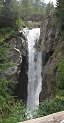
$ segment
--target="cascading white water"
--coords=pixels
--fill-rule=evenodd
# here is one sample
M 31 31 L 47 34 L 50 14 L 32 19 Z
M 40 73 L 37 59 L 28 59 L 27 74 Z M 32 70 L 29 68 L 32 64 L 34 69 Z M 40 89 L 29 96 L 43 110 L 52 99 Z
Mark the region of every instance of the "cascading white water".
M 29 110 L 28 113 L 30 110 L 29 117 L 33 118 L 32 117 L 32 112 L 37 109 L 37 108 L 39 104 L 39 95 L 41 91 L 42 83 L 41 71 L 42 69 L 42 62 L 41 53 L 38 51 L 37 50 L 35 46 L 35 43 L 37 43 L 39 39 L 40 33 L 40 28 L 33 28 L 31 31 L 30 29 L 28 35 L 27 33 L 28 48 L 28 86 L 27 93 L 28 91 L 27 106 L 27 110 Z

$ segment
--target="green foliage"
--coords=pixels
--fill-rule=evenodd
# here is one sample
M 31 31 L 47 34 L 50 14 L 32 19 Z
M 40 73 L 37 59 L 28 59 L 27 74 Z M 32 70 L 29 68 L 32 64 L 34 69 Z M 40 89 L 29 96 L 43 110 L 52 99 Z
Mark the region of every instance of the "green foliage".
M 2 46 L 1 44 L 0 51 L 0 75 L 3 71 L 4 74 L 5 70 L 6 70 L 13 65 L 11 63 L 10 65 L 9 56 L 9 47 L 8 46 L 3 44 Z M 0 41 L 0 43 L 1 43 L 1 42 Z
M 56 95 L 63 97 L 64 97 L 64 90 L 58 90 L 57 94 Z
M 35 27 L 36 28 L 41 26 L 41 21 L 38 22 L 34 21 L 29 21 L 28 23 L 27 21 L 28 28 L 32 28 Z
M 25 113 L 25 109 L 26 109 L 23 103 L 21 102 L 23 101 L 16 102 L 18 101 L 15 102 L 13 98 L 13 97 L 10 96 L 9 92 L 9 88 L 8 88 L 10 84 L 10 81 L 7 81 L 5 77 L 3 78 L 1 78 L 0 81 L 0 123 L 5 123 L 3 122 L 8 123 L 8 122 L 10 123 L 14 122 L 12 123 L 18 123 L 16 122 L 22 121 L 26 119 Z
M 20 28 L 26 26 L 24 21 L 22 19 L 18 19 L 16 22 L 16 25 L 18 29 L 22 29 Z
M 46 12 L 46 8 L 48 8 L 47 11 L 49 10 L 50 11 L 49 9 L 51 9 L 51 6 L 53 5 L 50 4 L 49 8 L 48 5 L 46 6 L 46 4 L 40 0 L 18 0 L 20 1 L 16 0 L 8 0 L 10 1 L 6 0 L 7 1 L 2 0 L 4 1 L 0 1 L 0 28 L 9 27 L 13 27 L 17 26 L 15 25 L 17 22 L 15 22 L 21 20 L 21 18 L 25 20 L 26 20 L 31 17 L 35 15 L 39 15 L 44 16 Z M 20 22 L 17 23 L 19 23 L 20 26 Z M 24 25 L 23 23 L 22 25 Z
M 47 99 L 40 104 L 39 109 L 37 112 L 37 117 L 48 115 L 53 113 L 58 112 L 64 110 L 64 96 L 61 96 L 63 97 L 56 95 L 58 96 L 53 97 L 55 98 Z
M 48 3 L 46 7 L 46 14 L 47 16 L 54 11 L 54 7 L 53 3 Z
M 12 36 L 10 37 L 15 36 L 15 29 L 7 27 L 8 28 L 4 28 L 0 29 L 0 45 L 5 42 L 5 40 L 9 38 L 10 36 Z
M 8 85 L 9 82 L 5 79 L 7 78 L 4 78 L 0 79 L 0 95 L 1 95 L 6 98 L 7 98 L 7 94 L 8 88 L 7 89 Z
M 5 1 L 3 1 L 3 6 L 1 10 L 0 19 L 0 28 L 5 27 L 12 27 L 14 22 L 13 15 L 12 17 L 13 13 L 11 10 L 11 0 L 8 1 L 8 0 Z
M 9 114 L 6 114 L 2 119 L 1 117 L 2 122 L 0 123 L 5 123 L 3 122 L 8 123 L 13 123 L 11 122 L 15 123 L 25 120 L 26 120 L 25 111 L 25 107 L 22 102 L 22 101 L 18 102 L 17 102 L 12 105 L 8 105 L 9 107 L 9 111 L 7 113 Z
M 14 122 L 12 123 L 18 123 L 16 122 L 22 121 L 26 119 L 25 112 L 25 107 L 22 102 L 23 101 L 16 102 L 18 101 L 15 102 L 13 98 L 13 97 L 10 96 L 9 89 L 10 81 L 7 81 L 5 77 L 2 77 L 3 73 L 2 73 L 0 81 L 0 123 L 5 123 L 3 122 L 8 123 L 8 122 L 10 123 Z
M 52 9 L 53 8 L 54 8 L 52 3 L 50 3 L 50 4 L 46 6 L 46 5 L 43 1 L 39 0 L 18 0 L 20 1 L 16 0 L 5 0 L 7 1 L 3 1 L 1 2 L 0 0 L 0 5 L 1 3 L 0 8 L 0 28 L 9 27 L 15 27 L 18 22 L 18 26 L 22 26 L 23 25 L 24 26 L 23 22 L 22 24 L 20 20 L 22 19 L 21 18 L 25 20 L 26 20 L 33 16 L 34 19 L 34 15 L 43 16 L 48 12 L 49 13 Z
M 8 80 L 4 77 L 3 78 L 5 70 L 9 68 L 10 67 L 9 60 L 9 54 L 8 50 L 9 48 L 6 43 L 4 45 L 5 40 L 9 38 L 10 36 L 15 34 L 15 30 L 14 32 L 13 29 L 9 28 L 2 28 L 5 27 L 15 27 L 20 28 L 24 26 L 25 26 L 25 24 L 22 18 L 28 17 L 36 14 L 43 15 L 47 14 L 47 15 L 52 11 L 54 10 L 53 4 L 48 4 L 46 7 L 46 4 L 45 4 L 39 0 L 20 0 L 19 1 L 15 0 L 6 0 L 6 2 L 2 1 L 0 1 L 0 27 L 3 29 L 0 29 L 0 44 L 2 44 L 3 44 L 3 46 L 1 45 L 0 50 L 0 75 L 1 73 L 0 80 L 0 123 L 16 123 L 21 121 L 26 120 L 26 114 L 25 116 L 26 109 L 22 101 L 14 101 L 13 97 L 10 96 L 9 89 L 10 81 L 6 81 Z M 54 98 L 48 99 L 44 101 L 40 104 L 39 109 L 37 112 L 37 117 L 50 114 L 55 112 L 64 110 L 64 60 L 61 60 L 58 65 L 56 80 L 57 85 L 58 89 L 59 90 Z M 64 0 L 57 0 L 57 15 L 58 19 L 62 32 L 62 40 L 64 40 L 64 35 L 63 37 L 64 31 Z M 39 22 L 32 22 L 28 24 L 29 28 L 40 26 Z
M 8 106 L 9 102 L 10 104 L 11 98 L 8 92 L 8 86 L 9 82 L 7 81 L 5 77 L 3 78 L 1 78 L 0 81 L 0 116 L 3 117 L 9 113 L 9 104 Z
M 64 32 L 63 30 L 60 37 L 60 41 L 64 41 Z
M 8 102 L 6 102 L 4 98 L 2 100 L 0 97 L 1 101 L 0 102 L 2 103 L 4 104 L 0 105 L 1 108 L 0 109 L 1 113 L 0 111 L 0 118 L 1 116 L 0 123 L 5 123 L 3 122 L 8 123 L 13 123 L 11 122 L 15 123 L 25 120 L 26 120 L 25 111 L 25 107 L 21 101 L 19 102 L 13 103 L 12 100 L 10 102 L 8 97 Z M 13 105 L 10 104 L 14 103 L 13 104 Z M 4 102 L 5 103 L 3 103 L 3 102 Z
M 62 31 L 64 30 L 64 0 L 57 0 L 57 15 L 58 21 Z
M 13 97 L 11 97 L 9 88 L 11 85 L 11 81 L 8 81 L 5 76 L 5 71 L 8 70 L 9 67 L 13 65 L 11 63 L 10 65 L 9 52 L 9 48 L 10 48 L 4 40 L 6 40 L 7 37 L 8 39 L 10 35 L 11 37 L 14 31 L 9 28 L 5 29 L 6 28 L 2 28 L 1 30 L 0 28 L 0 38 L 2 35 L 3 39 L 3 43 L 1 40 L 0 43 L 1 44 L 0 51 L 0 123 L 5 123 L 3 122 L 8 123 L 13 123 L 11 122 L 16 123 L 18 123 L 16 122 L 22 121 L 26 119 L 25 112 L 25 107 L 23 103 L 22 102 L 22 101 L 17 102 L 17 101 L 15 102 Z
M 59 63 L 57 67 L 58 67 L 57 70 L 57 82 L 56 80 L 57 84 L 57 88 L 56 86 L 57 91 L 55 97 L 48 99 L 47 99 L 41 103 L 40 102 L 39 110 L 37 112 L 37 117 L 48 115 L 56 112 L 63 111 L 64 109 L 64 59 L 62 59 Z
M 64 89 L 64 59 L 60 61 L 58 65 L 57 73 L 57 77 L 55 78 L 57 78 L 56 82 L 59 89 Z
M 10 96 L 8 86 L 10 83 L 10 82 L 5 79 L 7 78 L 4 78 L 0 79 L 0 123 L 5 123 L 3 122 L 8 123 L 13 123 L 11 122 L 16 123 L 18 123 L 16 122 L 22 121 L 26 119 L 25 112 L 26 111 L 25 108 L 24 103 L 23 105 L 22 101 L 16 102 L 14 101 L 13 97 Z

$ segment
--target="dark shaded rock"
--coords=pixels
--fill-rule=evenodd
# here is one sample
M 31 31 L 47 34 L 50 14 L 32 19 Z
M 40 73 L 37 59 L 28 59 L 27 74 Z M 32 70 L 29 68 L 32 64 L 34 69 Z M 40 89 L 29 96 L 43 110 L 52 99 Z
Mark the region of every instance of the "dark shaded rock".
M 27 39 L 23 31 L 19 31 L 19 33 L 17 34 L 20 38 L 21 36 L 24 40 L 28 40 Z
M 57 42 L 58 39 L 57 40 L 58 36 L 59 32 L 58 27 L 56 27 L 56 25 L 52 23 L 52 21 L 54 17 L 54 15 L 52 15 L 48 17 L 43 21 L 41 32 L 41 34 L 38 46 L 44 53 L 44 51 L 47 52 L 54 51 L 58 43 L 58 40 Z
M 14 94 L 15 97 L 16 95 L 16 98 L 20 99 L 18 100 L 22 99 L 25 104 L 27 100 L 27 88 L 28 78 L 27 74 L 28 68 L 28 64 L 27 55 L 22 57 L 22 62 L 20 66 L 21 66 L 20 69 L 19 77 L 18 78 L 18 82 L 15 89 Z
M 57 70 L 57 66 L 60 60 L 64 58 L 64 54 L 63 56 L 64 52 L 64 50 L 62 50 L 62 47 L 64 47 L 64 42 L 59 43 L 61 42 L 59 42 L 57 47 L 56 48 L 56 49 L 52 55 L 53 56 L 50 56 L 47 62 L 44 61 L 45 64 L 42 65 L 44 65 L 43 70 L 43 75 L 42 86 L 42 90 L 40 94 L 40 101 L 42 101 L 44 99 L 49 98 L 54 95 L 55 95 L 56 89 L 56 78 Z
M 23 20 L 28 21 L 42 21 L 43 19 L 43 15 L 37 14 L 32 14 L 34 15 L 27 16 L 27 19 L 26 16 L 23 16 Z

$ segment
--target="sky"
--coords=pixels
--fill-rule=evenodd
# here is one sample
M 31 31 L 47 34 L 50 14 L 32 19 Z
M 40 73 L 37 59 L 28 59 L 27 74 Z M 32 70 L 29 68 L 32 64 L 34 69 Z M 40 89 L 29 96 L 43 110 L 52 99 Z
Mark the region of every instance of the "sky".
M 56 0 L 40 0 L 43 1 L 46 3 L 53 2 L 54 5 L 56 5 Z
M 40 0 L 43 1 L 47 4 L 50 2 L 53 2 L 54 6 L 56 6 L 56 0 Z M 20 0 L 18 0 L 18 1 L 19 1 Z

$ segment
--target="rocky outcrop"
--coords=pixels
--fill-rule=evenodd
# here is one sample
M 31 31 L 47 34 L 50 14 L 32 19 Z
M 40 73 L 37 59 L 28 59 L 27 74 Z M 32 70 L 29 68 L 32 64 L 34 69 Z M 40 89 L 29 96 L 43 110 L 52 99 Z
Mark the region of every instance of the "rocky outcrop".
M 41 21 L 43 20 L 43 16 L 38 14 L 33 14 L 35 15 L 29 16 L 28 15 L 27 20 L 30 21 L 38 21 L 36 22 Z
M 8 50 L 8 55 L 10 67 L 8 67 L 8 69 L 4 72 L 7 79 L 8 81 L 9 79 L 11 83 L 11 87 L 10 85 L 9 89 L 11 93 L 11 94 L 15 96 L 15 98 L 19 99 L 23 99 L 21 100 L 26 101 L 27 95 L 27 80 L 28 82 L 27 77 L 27 40 L 25 35 L 23 31 L 19 32 L 18 32 L 15 37 L 10 37 L 12 38 L 8 39 L 6 45 L 7 43 L 7 47 L 9 47 Z
M 43 71 L 42 69 L 43 73 L 42 88 L 42 90 L 40 94 L 40 101 L 42 101 L 44 99 L 49 98 L 53 95 L 55 94 L 56 82 L 56 81 L 57 65 L 59 61 L 59 60 L 63 58 L 63 53 L 64 51 L 62 50 L 64 46 L 64 44 L 62 41 L 60 44 L 59 37 L 59 30 L 56 24 L 52 22 L 54 22 L 54 19 L 55 15 L 53 14 L 44 19 L 42 26 L 40 40 L 39 39 L 38 49 L 41 50 L 42 54 L 42 59 L 43 63 L 42 61 L 43 67 Z

